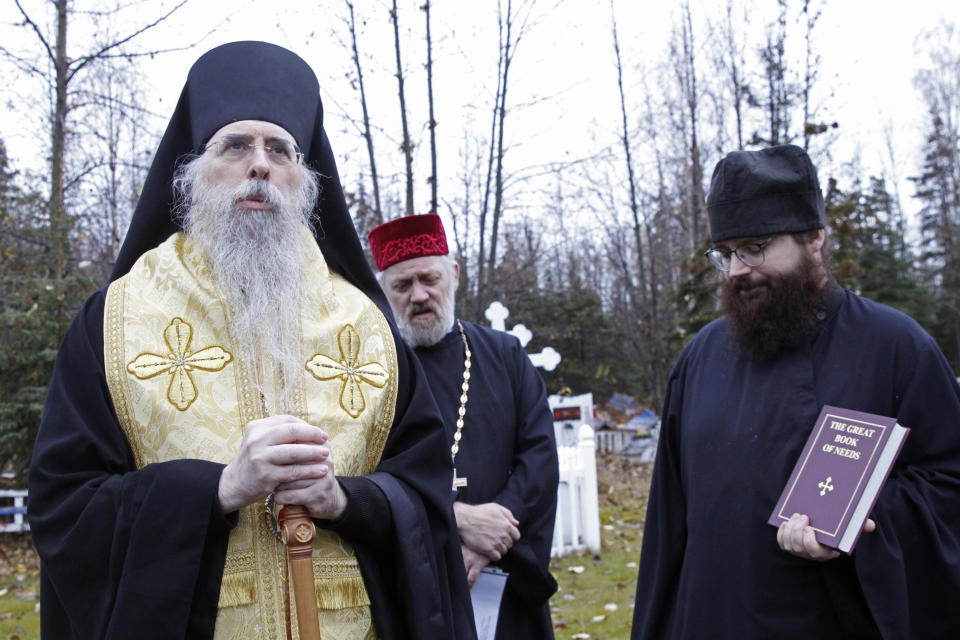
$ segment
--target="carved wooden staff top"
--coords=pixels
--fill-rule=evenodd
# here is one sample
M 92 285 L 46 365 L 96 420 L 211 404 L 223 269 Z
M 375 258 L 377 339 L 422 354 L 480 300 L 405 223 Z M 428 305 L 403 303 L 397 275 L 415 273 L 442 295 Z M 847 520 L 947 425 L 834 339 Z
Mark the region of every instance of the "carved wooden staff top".
M 305 508 L 300 505 L 285 505 L 282 512 L 281 533 L 282 539 L 287 548 L 287 554 L 293 585 L 300 640 L 321 640 L 319 629 L 317 600 L 312 563 L 313 540 L 316 534 L 316 529 Z

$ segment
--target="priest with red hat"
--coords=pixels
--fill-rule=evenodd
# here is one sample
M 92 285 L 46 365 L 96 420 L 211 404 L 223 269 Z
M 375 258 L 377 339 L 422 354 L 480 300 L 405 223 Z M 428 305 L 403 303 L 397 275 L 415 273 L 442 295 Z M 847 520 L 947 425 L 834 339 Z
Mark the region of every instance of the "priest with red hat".
M 553 424 L 544 384 L 518 340 L 511 335 L 459 319 L 455 314 L 455 296 L 459 279 L 459 266 L 450 256 L 442 223 L 436 214 L 405 216 L 374 228 L 368 235 L 381 283 L 392 308 L 402 338 L 414 348 L 442 413 L 454 468 L 450 488 L 469 586 L 500 571 L 508 574 L 498 616 L 496 638 L 553 639 L 548 600 L 558 586 L 549 571 L 549 557 L 556 510 L 558 466 Z

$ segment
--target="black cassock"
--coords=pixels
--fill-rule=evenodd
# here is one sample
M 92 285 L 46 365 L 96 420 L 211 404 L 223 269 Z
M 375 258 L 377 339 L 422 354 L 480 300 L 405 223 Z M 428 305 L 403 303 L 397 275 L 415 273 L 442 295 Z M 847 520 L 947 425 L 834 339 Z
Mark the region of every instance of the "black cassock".
M 728 349 L 725 319 L 716 320 L 701 331 L 683 352 L 669 381 L 642 549 L 632 639 L 727 638 L 739 640 L 769 638 L 960 638 L 960 388 L 936 343 L 907 315 L 838 289 L 824 313 L 822 325 L 808 345 L 764 365 L 742 360 Z M 778 549 L 775 529 L 766 523 L 823 404 L 895 417 L 912 431 L 872 514 L 877 531 L 862 535 L 852 555 L 820 563 L 797 558 Z
M 92 297 L 78 315 L 61 345 L 32 462 L 29 512 L 34 541 L 44 560 L 41 573 L 43 637 L 52 639 L 129 638 L 167 640 L 174 638 L 212 638 L 229 531 L 236 523 L 236 514 L 223 515 L 216 496 L 223 464 L 194 459 L 151 464 L 137 471 L 130 447 L 115 416 L 104 373 L 102 325 L 104 289 Z M 316 521 L 354 543 L 379 639 L 475 638 L 456 530 L 449 504 L 449 449 L 437 424 L 436 407 L 412 353 L 396 335 L 399 385 L 395 419 L 377 471 L 369 476 L 340 479 L 351 501 L 343 517 L 335 523 Z
M 511 335 L 463 321 L 472 354 L 469 394 L 460 447 L 455 462 L 458 477 L 467 477 L 468 485 L 460 490 L 455 499 L 470 504 L 495 502 L 510 509 L 520 524 L 521 537 L 497 565 L 509 573 L 498 622 L 497 638 L 503 640 L 553 638 L 548 600 L 558 586 L 549 571 L 550 552 L 556 509 L 558 473 L 557 453 L 551 412 L 547 403 L 545 385 L 517 339 Z M 456 427 L 464 365 L 464 347 L 457 325 L 436 345 L 416 349 L 440 409 L 451 443 Z

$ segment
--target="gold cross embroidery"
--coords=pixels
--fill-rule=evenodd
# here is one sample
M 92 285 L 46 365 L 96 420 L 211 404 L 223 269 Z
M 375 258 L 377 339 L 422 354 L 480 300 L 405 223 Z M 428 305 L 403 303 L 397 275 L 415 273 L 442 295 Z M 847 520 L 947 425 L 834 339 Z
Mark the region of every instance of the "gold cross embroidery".
M 142 380 L 151 378 L 165 372 L 170 374 L 171 378 L 167 393 L 168 400 L 180 411 L 186 410 L 198 396 L 197 388 L 190 373 L 194 368 L 205 371 L 220 371 L 232 360 L 232 354 L 218 346 L 208 346 L 192 354 L 189 350 L 193 332 L 192 326 L 176 316 L 162 333 L 170 353 L 166 355 L 150 353 L 142 353 L 127 365 L 127 371 Z
M 330 380 L 336 378 L 343 380 L 339 401 L 342 408 L 353 418 L 357 418 L 365 408 L 365 402 L 360 385 L 361 380 L 377 388 L 382 388 L 390 376 L 381 364 L 374 362 L 359 365 L 360 336 L 352 326 L 347 323 L 338 334 L 340 357 L 339 361 L 322 354 L 316 354 L 306 363 L 306 367 L 314 377 L 320 380 Z

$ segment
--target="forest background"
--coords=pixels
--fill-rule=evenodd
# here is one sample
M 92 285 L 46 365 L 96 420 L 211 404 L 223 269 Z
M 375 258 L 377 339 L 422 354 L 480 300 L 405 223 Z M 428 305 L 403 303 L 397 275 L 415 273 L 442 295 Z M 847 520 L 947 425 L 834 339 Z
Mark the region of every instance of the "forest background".
M 950 2 L 893 3 L 828 0 L 679 0 L 670 3 L 570 0 L 502 0 L 473 3 L 387 0 L 271 3 L 185 0 L 3 0 L 0 10 L 0 406 L 0 468 L 21 473 L 28 462 L 59 341 L 82 300 L 106 281 L 159 139 L 192 61 L 218 43 L 242 38 L 269 40 L 299 52 L 319 73 L 326 118 L 348 200 L 362 239 L 373 225 L 402 215 L 435 211 L 443 217 L 462 275 L 457 312 L 466 319 L 484 322 L 482 311 L 495 299 L 534 332 L 531 351 L 550 345 L 564 357 L 556 371 L 543 373 L 550 393 L 592 391 L 601 404 L 614 392 L 628 393 L 658 410 L 673 360 L 696 331 L 716 315 L 716 276 L 701 253 L 709 246 L 704 195 L 713 165 L 727 151 L 790 143 L 805 147 L 817 163 L 827 204 L 835 270 L 842 286 L 911 314 L 935 337 L 956 371 L 960 370 L 960 30 Z M 909 82 L 888 101 L 868 86 L 892 87 L 903 70 L 880 53 L 892 32 L 911 43 Z

